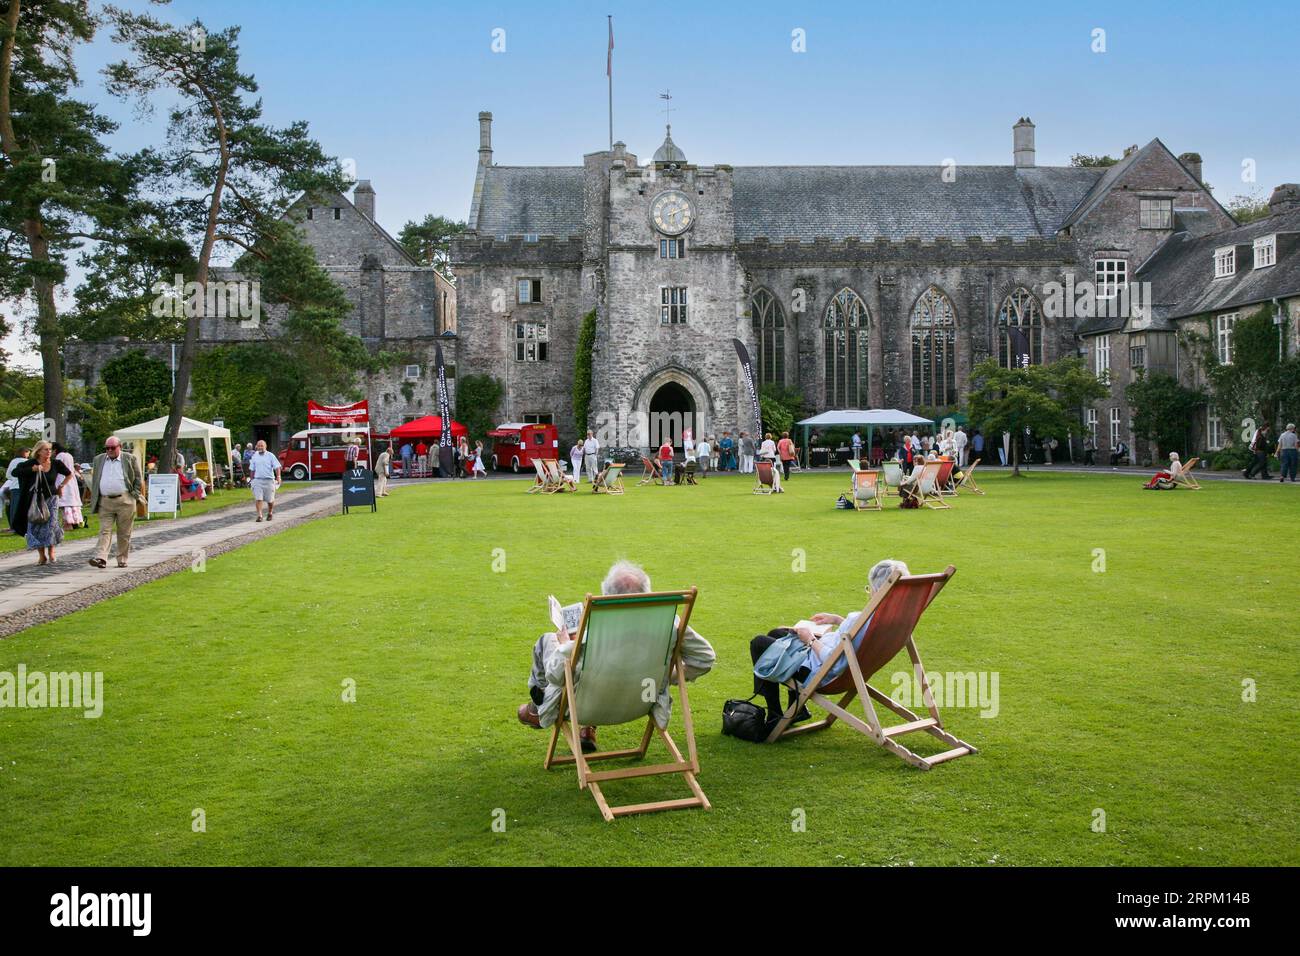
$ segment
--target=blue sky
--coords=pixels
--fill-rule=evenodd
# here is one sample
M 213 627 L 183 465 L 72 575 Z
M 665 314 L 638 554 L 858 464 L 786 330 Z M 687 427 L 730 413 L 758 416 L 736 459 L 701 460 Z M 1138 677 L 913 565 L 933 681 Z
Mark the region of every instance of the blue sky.
M 812 164 L 1002 164 L 1011 162 L 1011 125 L 1026 114 L 1037 124 L 1038 163 L 1065 165 L 1073 152 L 1120 154 L 1125 146 L 1159 137 L 1176 153 L 1198 150 L 1219 199 L 1253 191 L 1265 198 L 1276 183 L 1300 181 L 1300 104 L 1293 62 L 1300 6 L 1275 0 L 1236 5 L 1193 2 L 820 3 L 734 2 L 680 3 L 445 3 L 410 0 L 176 0 L 160 14 L 180 22 L 197 16 L 212 28 L 240 24 L 242 62 L 257 78 L 270 122 L 306 121 L 328 152 L 356 160 L 358 176 L 374 181 L 378 219 L 391 231 L 431 211 L 463 220 L 468 212 L 476 159 L 478 110 L 494 112 L 494 161 L 504 164 L 570 165 L 607 144 L 606 14 L 614 15 L 614 133 L 645 160 L 663 139 L 662 89 L 672 90 L 674 138 L 693 162 L 743 165 Z M 116 141 L 124 150 L 155 142 L 161 128 L 103 94 L 98 70 L 119 55 L 105 34 L 79 56 L 86 96 L 123 124 Z M 1241 182 L 1242 161 L 1254 160 L 1257 182 Z M 1092 52 L 1094 29 L 1105 30 L 1105 53 Z M 505 30 L 505 52 L 492 52 L 493 30 Z M 792 52 L 792 30 L 806 35 L 806 52 Z

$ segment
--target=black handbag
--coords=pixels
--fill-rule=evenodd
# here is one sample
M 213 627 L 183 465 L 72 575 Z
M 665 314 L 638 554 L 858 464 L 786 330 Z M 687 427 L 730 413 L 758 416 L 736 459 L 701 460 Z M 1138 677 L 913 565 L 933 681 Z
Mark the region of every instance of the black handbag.
M 769 734 L 765 708 L 751 702 L 754 695 L 747 699 L 731 699 L 724 702 L 722 730 L 723 734 L 752 742 L 764 742 Z

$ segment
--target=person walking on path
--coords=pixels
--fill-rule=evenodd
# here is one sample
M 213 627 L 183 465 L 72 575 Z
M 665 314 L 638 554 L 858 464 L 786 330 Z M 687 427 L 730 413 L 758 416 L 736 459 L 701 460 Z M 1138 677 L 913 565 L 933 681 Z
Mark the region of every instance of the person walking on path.
M 127 566 L 132 528 L 136 515 L 136 503 L 143 500 L 143 482 L 139 466 L 134 456 L 122 454 L 120 441 L 111 435 L 105 442 L 105 451 L 96 457 L 92 466 L 90 512 L 100 516 L 96 555 L 88 561 L 94 567 L 105 568 L 114 531 L 117 536 L 117 564 L 121 569 Z
M 1261 474 L 1264 480 L 1272 480 L 1268 470 L 1268 460 L 1271 444 L 1269 437 L 1270 426 L 1266 423 L 1259 426 L 1255 432 L 1250 445 L 1250 450 L 1253 455 L 1252 461 L 1243 472 L 1244 478 L 1251 479 L 1257 473 Z
M 58 488 L 63 480 L 71 477 L 71 472 L 63 463 L 54 458 L 51 443 L 41 440 L 34 446 L 32 457 L 15 467 L 15 475 L 19 483 L 19 498 L 14 531 L 25 535 L 28 550 L 38 550 L 38 565 L 56 561 L 55 548 L 63 539 L 58 502 Z
M 1286 482 L 1288 475 L 1294 484 L 1297 480 L 1297 466 L 1300 462 L 1300 449 L 1298 449 L 1297 427 L 1295 423 L 1290 423 L 1279 437 L 1277 445 L 1277 454 L 1280 460 L 1281 473 L 1280 482 Z
M 783 480 L 788 480 L 791 468 L 794 462 L 795 456 L 794 442 L 790 439 L 789 432 L 787 431 L 782 433 L 782 437 L 778 443 L 777 448 L 780 458 L 783 475 Z M 858 448 L 860 449 L 860 438 Z
M 472 474 L 474 478 L 482 477 L 486 478 L 486 469 L 482 461 L 483 445 L 482 440 L 476 440 L 473 458 Z
M 755 439 L 743 430 L 740 434 L 740 474 L 752 474 L 754 470 L 754 462 L 756 450 Z
M 258 440 L 256 450 L 250 461 L 250 469 L 252 492 L 257 515 L 256 522 L 263 521 L 263 507 L 265 504 L 267 521 L 272 521 L 276 490 L 281 482 L 282 467 L 279 460 L 274 454 L 266 451 L 266 441 Z
M 19 482 L 15 475 L 16 468 L 30 458 L 31 448 L 22 448 L 14 458 L 7 465 L 4 484 L 0 490 L 0 499 L 3 500 L 6 520 L 12 533 L 17 533 L 14 529 L 14 517 L 18 502 L 19 492 Z
M 58 495 L 57 505 L 60 511 L 64 529 L 73 530 L 81 527 L 84 522 L 82 511 L 82 499 L 77 477 L 77 467 L 72 455 L 57 442 L 53 446 L 54 458 L 67 469 L 68 477 L 60 479 L 57 489 Z
M 391 446 L 383 448 L 375 463 L 376 485 L 376 497 L 383 497 L 388 495 L 387 489 L 388 475 L 391 458 Z

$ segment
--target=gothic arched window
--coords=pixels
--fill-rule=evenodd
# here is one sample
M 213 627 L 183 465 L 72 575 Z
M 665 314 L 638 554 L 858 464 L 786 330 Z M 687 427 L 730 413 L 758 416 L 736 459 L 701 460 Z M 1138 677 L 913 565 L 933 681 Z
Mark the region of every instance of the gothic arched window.
M 869 351 L 869 312 L 863 300 L 851 289 L 845 288 L 835 295 L 827 309 L 824 322 L 825 378 L 826 406 L 833 408 L 862 408 L 869 404 L 868 391 Z
M 1003 301 L 998 314 L 999 362 L 1004 369 L 1024 363 L 1023 355 L 1029 355 L 1028 364 L 1043 364 L 1042 341 L 1042 311 L 1038 300 L 1026 289 L 1018 287 Z
M 957 393 L 955 371 L 955 312 L 950 299 L 936 287 L 931 286 L 918 298 L 911 315 L 912 369 L 913 407 L 941 408 L 957 405 Z
M 784 350 L 785 338 L 785 317 L 779 301 L 772 293 L 765 289 L 759 289 L 751 297 L 751 317 L 755 340 L 758 346 L 756 359 L 758 385 L 771 383 L 785 384 Z

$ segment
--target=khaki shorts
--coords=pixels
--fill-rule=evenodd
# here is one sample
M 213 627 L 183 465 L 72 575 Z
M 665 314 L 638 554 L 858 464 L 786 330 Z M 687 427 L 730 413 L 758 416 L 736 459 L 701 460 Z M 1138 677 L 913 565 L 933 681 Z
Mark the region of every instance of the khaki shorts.
M 273 504 L 275 500 L 275 494 L 276 484 L 274 479 L 253 479 L 251 483 L 251 487 L 254 500 Z

